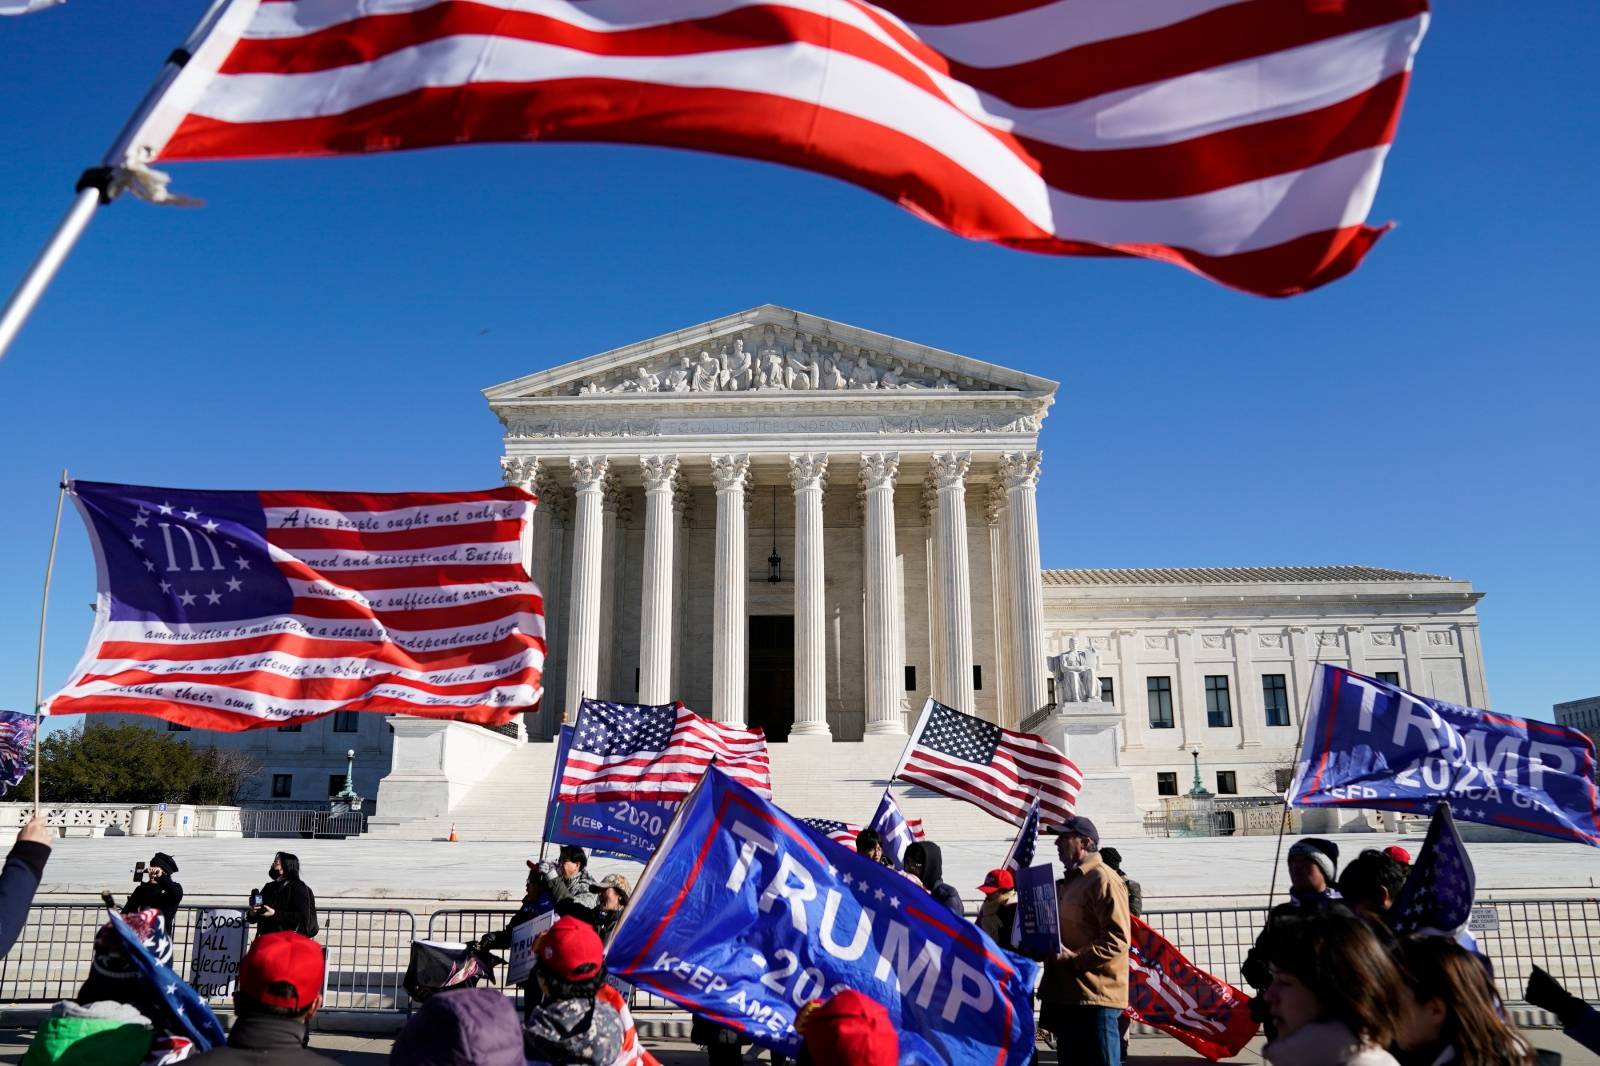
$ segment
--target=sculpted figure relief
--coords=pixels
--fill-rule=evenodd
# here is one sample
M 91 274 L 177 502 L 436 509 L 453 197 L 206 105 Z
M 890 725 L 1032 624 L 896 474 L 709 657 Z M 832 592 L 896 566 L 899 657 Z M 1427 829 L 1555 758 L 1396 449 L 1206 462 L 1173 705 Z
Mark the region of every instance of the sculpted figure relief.
M 715 354 L 706 349 L 675 354 L 653 364 L 641 364 L 578 383 L 574 391 L 579 395 L 672 392 L 750 391 L 754 389 L 823 390 L 856 389 L 953 391 L 959 385 L 942 369 L 909 367 L 903 359 L 877 358 L 859 349 L 853 357 L 836 346 L 818 350 L 831 342 L 800 335 L 785 340 L 769 325 L 751 345 L 741 336 Z
M 1056 678 L 1058 703 L 1078 703 L 1098 701 L 1100 697 L 1097 673 L 1099 665 L 1099 653 L 1092 645 L 1079 649 L 1076 638 L 1069 638 L 1066 651 L 1051 658 L 1049 663 Z

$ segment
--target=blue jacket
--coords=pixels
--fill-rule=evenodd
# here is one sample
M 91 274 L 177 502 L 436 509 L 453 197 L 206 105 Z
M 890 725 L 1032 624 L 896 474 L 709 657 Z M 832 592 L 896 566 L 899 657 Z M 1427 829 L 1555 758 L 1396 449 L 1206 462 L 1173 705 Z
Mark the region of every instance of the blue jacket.
M 32 841 L 18 841 L 7 857 L 0 873 L 0 957 L 4 957 L 14 944 L 26 922 L 30 907 L 41 880 L 43 871 L 51 850 L 48 845 Z

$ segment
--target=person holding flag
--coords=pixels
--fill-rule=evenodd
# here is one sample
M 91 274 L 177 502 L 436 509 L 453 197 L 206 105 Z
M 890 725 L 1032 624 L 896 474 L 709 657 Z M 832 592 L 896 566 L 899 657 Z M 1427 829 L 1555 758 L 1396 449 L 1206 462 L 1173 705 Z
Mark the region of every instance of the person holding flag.
M 53 832 L 37 814 L 21 828 L 0 872 L 0 959 L 8 953 L 25 925 L 32 902 L 41 881 L 44 868 L 51 852 Z
M 1126 890 L 1120 878 L 1099 856 L 1100 832 L 1090 818 L 1074 815 L 1065 820 L 1057 840 L 1057 853 L 1066 870 L 1056 884 L 1061 946 L 1054 958 L 1047 960 L 1040 990 L 1039 1024 L 1055 1036 L 1058 1047 L 1073 1047 L 1075 1061 L 1094 1066 L 1121 1066 L 1121 1041 L 1116 1020 L 1129 1005 L 1130 920 Z

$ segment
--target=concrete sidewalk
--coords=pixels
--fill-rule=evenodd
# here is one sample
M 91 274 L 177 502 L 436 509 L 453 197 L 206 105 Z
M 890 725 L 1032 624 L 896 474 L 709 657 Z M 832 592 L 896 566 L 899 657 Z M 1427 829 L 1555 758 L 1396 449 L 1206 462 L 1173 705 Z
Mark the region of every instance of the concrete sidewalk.
M 383 1066 L 388 1060 L 392 1037 L 317 1032 L 312 1041 L 313 1049 L 326 1054 L 345 1066 Z M 1129 1066 L 1183 1062 L 1203 1063 L 1208 1061 L 1175 1040 L 1164 1036 L 1136 1036 L 1131 1040 Z M 1600 1059 L 1558 1033 L 1550 1030 L 1533 1030 L 1528 1033 L 1538 1048 L 1561 1053 L 1563 1066 L 1596 1066 Z M 685 1040 L 646 1040 L 646 1045 L 665 1066 L 702 1066 L 706 1060 L 704 1051 Z M 19 1060 L 31 1038 L 31 1029 L 0 1028 L 0 1061 L 13 1064 Z M 1243 1053 L 1227 1062 L 1241 1064 L 1263 1063 L 1260 1053 L 1262 1041 L 1258 1037 Z M 1041 1049 L 1039 1062 L 1045 1066 L 1055 1066 L 1062 1061 L 1053 1050 Z M 768 1055 L 747 1049 L 746 1062 L 769 1062 Z

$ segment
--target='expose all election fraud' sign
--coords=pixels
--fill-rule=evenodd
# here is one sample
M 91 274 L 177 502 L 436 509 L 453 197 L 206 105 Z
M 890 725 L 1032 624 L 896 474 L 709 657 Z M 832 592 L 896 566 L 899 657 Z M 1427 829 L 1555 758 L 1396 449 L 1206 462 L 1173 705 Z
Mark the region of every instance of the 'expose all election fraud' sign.
M 191 985 L 203 999 L 230 999 L 234 992 L 247 938 L 247 929 L 244 910 L 206 907 L 198 915 L 191 961 Z
M 1346 806 L 1430 813 L 1438 801 L 1446 801 L 1456 819 L 1507 827 L 1600 846 L 1600 803 L 1596 794 L 1594 745 L 1578 730 L 1418 696 L 1396 686 L 1323 663 L 1314 675 L 1301 758 L 1288 796 L 1291 806 Z
M 959 920 L 909 879 L 831 841 L 712 767 L 661 842 L 607 950 L 608 967 L 634 983 L 792 1057 L 799 1048 L 793 1018 L 802 1005 L 851 987 L 885 1005 L 900 1035 L 901 1064 L 1025 1064 L 1032 1054 L 1035 1030 L 1030 998 L 1037 965 L 1003 952 L 972 923 Z

